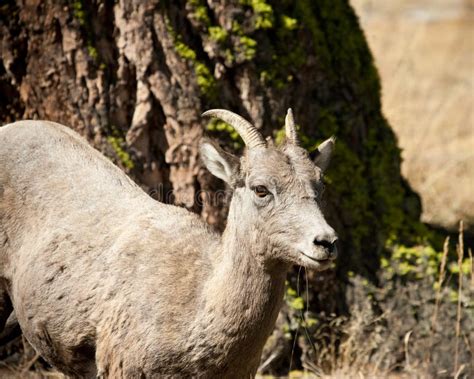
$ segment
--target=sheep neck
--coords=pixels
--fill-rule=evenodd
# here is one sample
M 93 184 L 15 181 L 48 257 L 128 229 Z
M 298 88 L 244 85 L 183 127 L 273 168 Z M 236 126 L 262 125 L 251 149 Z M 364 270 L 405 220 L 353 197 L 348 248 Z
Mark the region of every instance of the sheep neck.
M 257 232 L 244 227 L 245 221 L 240 219 L 236 204 L 232 204 L 226 229 L 222 237 L 213 271 L 203 289 L 201 308 L 196 317 L 191 339 L 200 340 L 200 349 L 194 349 L 196 357 L 202 356 L 208 364 L 214 361 L 219 370 L 224 369 L 218 365 L 228 361 L 236 369 L 248 367 L 256 369 L 263 346 L 274 325 L 283 297 L 287 266 L 277 263 L 270 265 L 264 261 L 263 257 L 268 255 L 269 245 L 260 239 Z

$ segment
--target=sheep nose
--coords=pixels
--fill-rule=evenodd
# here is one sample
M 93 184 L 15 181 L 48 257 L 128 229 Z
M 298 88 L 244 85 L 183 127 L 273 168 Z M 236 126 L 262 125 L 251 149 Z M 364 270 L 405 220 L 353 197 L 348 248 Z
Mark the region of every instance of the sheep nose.
M 337 237 L 318 237 L 314 239 L 313 244 L 319 246 L 320 246 L 328 250 L 331 255 L 336 254 L 337 254 L 336 242 L 338 241 Z

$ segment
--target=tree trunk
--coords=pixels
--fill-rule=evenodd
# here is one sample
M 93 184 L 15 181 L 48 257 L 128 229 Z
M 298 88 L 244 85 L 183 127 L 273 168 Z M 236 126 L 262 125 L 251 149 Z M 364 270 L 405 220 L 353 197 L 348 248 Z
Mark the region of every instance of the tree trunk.
M 349 270 L 373 279 L 387 238 L 407 239 L 418 226 L 419 202 L 400 176 L 400 156 L 395 137 L 381 112 L 379 79 L 358 21 L 346 0 L 267 0 L 109 1 L 61 1 L 19 0 L 5 2 L 0 8 L 0 32 L 2 40 L 0 55 L 0 122 L 5 123 L 25 118 L 53 120 L 69 126 L 79 132 L 129 174 L 156 199 L 177 204 L 199 213 L 212 225 L 222 229 L 226 211 L 225 199 L 213 195 L 224 185 L 205 171 L 199 161 L 197 144 L 204 133 L 210 134 L 232 151 L 243 148 L 239 138 L 226 126 L 199 117 L 204 110 L 217 107 L 233 110 L 250 120 L 267 135 L 280 139 L 286 108 L 292 107 L 300 129 L 301 139 L 308 148 L 333 134 L 337 135 L 336 153 L 328 173 L 327 214 L 341 237 L 342 252 L 337 270 L 318 277 L 311 276 L 313 310 L 343 311 L 343 279 Z

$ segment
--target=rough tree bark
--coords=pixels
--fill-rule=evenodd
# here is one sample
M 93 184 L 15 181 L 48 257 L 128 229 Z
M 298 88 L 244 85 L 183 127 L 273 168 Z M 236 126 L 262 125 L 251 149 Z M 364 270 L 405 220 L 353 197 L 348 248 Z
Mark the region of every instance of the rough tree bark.
M 204 120 L 199 116 L 204 110 L 214 107 L 231 109 L 249 119 L 267 135 L 280 139 L 284 115 L 289 105 L 293 108 L 303 142 L 309 147 L 333 133 L 338 137 L 337 150 L 328 177 L 327 206 L 330 220 L 341 236 L 343 252 L 336 271 L 317 277 L 312 277 L 312 309 L 343 312 L 344 275 L 350 270 L 373 278 L 379 264 L 379 256 L 388 238 L 407 238 L 416 226 L 420 210 L 418 201 L 400 176 L 400 156 L 395 137 L 381 113 L 379 79 L 368 48 L 354 12 L 346 0 L 233 0 L 209 0 L 167 1 L 163 0 L 73 1 L 10 0 L 0 5 L 0 122 L 4 123 L 27 118 L 54 120 L 72 127 L 113 160 L 158 200 L 177 203 L 201 214 L 210 223 L 221 229 L 225 210 L 225 199 L 216 200 L 212 195 L 223 186 L 202 168 L 198 155 L 198 143 L 205 130 L 229 149 L 240 150 L 239 139 L 223 124 Z

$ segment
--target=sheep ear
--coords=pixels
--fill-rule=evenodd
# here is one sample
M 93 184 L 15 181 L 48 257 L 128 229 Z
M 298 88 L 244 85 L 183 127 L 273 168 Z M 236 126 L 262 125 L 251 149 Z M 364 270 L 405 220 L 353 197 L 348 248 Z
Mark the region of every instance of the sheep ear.
M 312 154 L 314 163 L 324 172 L 328 168 L 333 150 L 334 150 L 335 140 L 336 140 L 334 136 L 322 142 Z
M 233 155 L 224 151 L 215 143 L 205 138 L 201 143 L 200 150 L 201 157 L 208 170 L 215 176 L 221 179 L 232 186 L 236 179 L 239 163 L 239 159 Z

